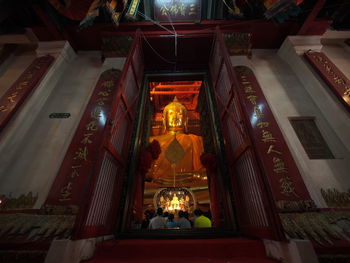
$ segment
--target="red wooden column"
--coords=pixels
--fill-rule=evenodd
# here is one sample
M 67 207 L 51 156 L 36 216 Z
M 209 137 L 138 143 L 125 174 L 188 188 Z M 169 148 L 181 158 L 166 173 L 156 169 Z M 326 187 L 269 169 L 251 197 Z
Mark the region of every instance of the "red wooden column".
M 206 172 L 208 179 L 209 189 L 210 205 L 211 215 L 212 213 L 213 225 L 216 227 L 223 227 L 225 222 L 222 219 L 224 218 L 223 213 L 221 206 L 224 201 L 222 197 L 222 193 L 220 193 L 218 189 L 220 189 L 220 184 L 218 179 L 217 164 L 217 156 L 209 153 L 210 154 L 202 154 L 200 158 L 202 165 L 206 168 Z
M 311 65 L 325 82 L 330 89 L 339 100 L 350 113 L 350 81 L 337 67 L 324 53 L 320 52 L 306 52 L 305 57 Z
M 36 58 L 27 68 L 14 83 L 0 99 L 0 132 L 6 125 L 16 112 L 21 106 L 25 100 L 30 94 L 38 85 L 50 66 L 54 60 L 54 57 L 48 55 L 42 57 Z
M 218 191 L 219 188 L 218 185 L 217 173 L 213 171 L 207 171 L 207 174 L 209 179 L 210 199 L 211 211 L 212 215 L 213 223 L 214 226 L 219 228 L 224 226 L 224 222 L 222 220 L 222 215 L 221 217 L 222 210 L 221 205 L 223 201 L 221 195 Z

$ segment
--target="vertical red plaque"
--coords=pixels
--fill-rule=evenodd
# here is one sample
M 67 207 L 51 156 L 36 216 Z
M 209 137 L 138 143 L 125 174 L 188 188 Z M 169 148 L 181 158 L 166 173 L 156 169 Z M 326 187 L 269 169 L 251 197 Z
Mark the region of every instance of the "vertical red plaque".
M 46 201 L 46 205 L 73 205 L 80 206 L 89 182 L 89 178 L 92 177 L 94 164 L 97 159 L 99 150 L 101 146 L 102 135 L 106 124 L 106 121 L 111 111 L 113 98 L 118 86 L 117 85 L 120 73 L 118 70 L 108 70 L 102 74 L 91 97 L 84 114 L 80 122 L 76 132 L 69 147 L 58 174 L 52 186 L 48 197 Z
M 350 81 L 337 67 L 324 53 L 320 52 L 306 52 L 305 57 L 335 95 L 346 108 L 350 113 Z
M 252 70 L 247 67 L 239 66 L 235 68 L 240 85 L 238 91 L 242 100 L 244 110 L 250 122 L 252 135 L 256 149 L 262 164 L 264 172 L 267 177 L 271 187 L 273 195 L 276 201 L 284 200 L 289 201 L 311 200 L 303 180 L 287 145 L 258 82 Z
M 0 99 L 0 131 L 5 127 L 8 122 L 19 108 L 32 91 L 37 87 L 40 81 L 54 60 L 54 57 L 49 55 L 41 57 L 35 59 L 20 76 L 15 82 Z

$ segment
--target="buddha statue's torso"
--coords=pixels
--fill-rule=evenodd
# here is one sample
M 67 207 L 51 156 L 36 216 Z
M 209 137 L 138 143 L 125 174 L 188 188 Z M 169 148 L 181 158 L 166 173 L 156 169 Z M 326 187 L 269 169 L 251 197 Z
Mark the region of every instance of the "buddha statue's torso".
M 163 113 L 163 121 L 166 131 L 165 135 L 154 136 L 150 137 L 150 142 L 156 140 L 160 143 L 161 153 L 159 157 L 153 164 L 146 176 L 149 180 L 157 181 L 161 181 L 162 184 L 173 184 L 174 170 L 177 177 L 182 174 L 199 173 L 205 171 L 200 161 L 200 155 L 204 152 L 203 148 L 202 137 L 192 134 L 186 134 L 185 131 L 187 127 L 187 113 L 186 108 L 175 100 L 166 106 Z

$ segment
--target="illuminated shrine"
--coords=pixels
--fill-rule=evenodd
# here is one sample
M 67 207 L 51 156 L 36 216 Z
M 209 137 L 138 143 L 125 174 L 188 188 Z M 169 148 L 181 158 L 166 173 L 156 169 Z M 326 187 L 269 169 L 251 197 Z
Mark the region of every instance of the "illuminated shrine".
M 175 213 L 180 210 L 189 212 L 189 213 L 193 212 L 196 207 L 196 202 L 194 194 L 189 189 L 178 187 L 170 187 L 168 188 L 160 189 L 156 193 L 154 197 L 154 206 L 163 208 L 163 211 L 168 212 Z
M 348 0 L 85 0 L 27 0 L 23 1 L 0 1 L 0 261 L 5 263 L 84 262 L 91 263 L 114 262 L 186 262 L 197 259 L 237 262 L 245 258 L 250 262 L 350 262 L 350 120 L 350 16 Z M 194 223 L 201 215 L 211 222 L 203 227 Z M 149 222 L 155 218 L 161 223 L 157 227 Z M 182 218 L 188 225 L 180 228 Z
M 149 139 L 150 142 L 157 141 L 161 149 L 160 154 L 153 162 L 145 177 L 146 178 L 143 209 L 149 209 L 151 205 L 154 209 L 161 207 L 168 212 L 176 212 L 180 210 L 191 212 L 197 207 L 196 201 L 206 211 L 210 210 L 209 194 L 207 177 L 205 168 L 201 162 L 200 158 L 204 151 L 200 128 L 200 117 L 196 110 L 198 107 L 198 97 L 202 83 L 201 81 L 177 81 L 173 82 L 150 83 L 151 90 L 150 95 L 153 112 L 152 116 L 151 135 Z M 166 90 L 168 93 L 177 94 L 176 96 L 162 93 Z M 161 125 L 152 125 L 157 123 Z

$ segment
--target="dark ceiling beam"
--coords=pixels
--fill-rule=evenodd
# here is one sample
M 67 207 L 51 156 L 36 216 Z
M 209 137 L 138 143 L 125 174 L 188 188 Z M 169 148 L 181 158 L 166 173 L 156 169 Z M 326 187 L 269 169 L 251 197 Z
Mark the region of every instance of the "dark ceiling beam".
M 317 2 L 311 11 L 301 27 L 298 33 L 298 35 L 307 35 L 310 28 L 311 26 L 312 28 L 314 21 L 315 23 L 315 18 L 316 18 L 320 11 L 323 7 L 326 1 L 327 0 L 318 0 Z
M 37 15 L 42 21 L 52 36 L 55 40 L 67 40 L 75 51 L 77 51 L 77 46 L 75 42 L 68 32 L 63 28 L 61 33 L 56 26 L 51 20 L 42 8 L 38 5 L 32 5 L 33 10 L 34 10 Z
M 44 24 L 49 31 L 52 36 L 55 40 L 63 40 L 62 34 L 59 32 L 54 24 L 49 18 L 44 11 L 39 5 L 32 5 L 32 7 L 35 12 L 40 19 Z

